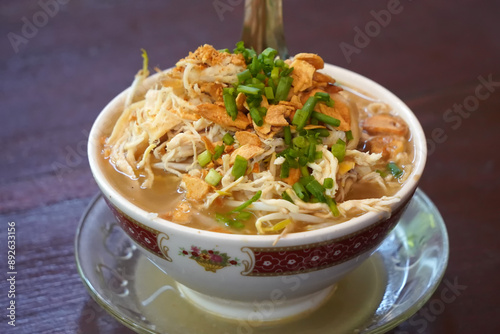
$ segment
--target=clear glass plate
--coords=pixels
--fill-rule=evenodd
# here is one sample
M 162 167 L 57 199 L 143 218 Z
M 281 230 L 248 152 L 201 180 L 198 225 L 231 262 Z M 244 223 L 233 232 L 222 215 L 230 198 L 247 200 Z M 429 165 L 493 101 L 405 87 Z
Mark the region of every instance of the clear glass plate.
M 337 291 L 322 307 L 305 317 L 283 323 L 271 325 L 228 320 L 205 313 L 189 303 L 178 291 L 176 283 L 152 264 L 120 229 L 101 196 L 95 196 L 82 218 L 75 239 L 75 253 L 78 270 L 91 296 L 107 311 L 123 324 L 139 333 L 197 334 L 222 333 L 250 333 L 255 334 L 288 333 L 384 333 L 410 317 L 429 299 L 439 284 L 446 268 L 449 254 L 448 236 L 444 222 L 436 207 L 422 191 L 418 188 L 401 220 L 372 257 L 338 283 Z

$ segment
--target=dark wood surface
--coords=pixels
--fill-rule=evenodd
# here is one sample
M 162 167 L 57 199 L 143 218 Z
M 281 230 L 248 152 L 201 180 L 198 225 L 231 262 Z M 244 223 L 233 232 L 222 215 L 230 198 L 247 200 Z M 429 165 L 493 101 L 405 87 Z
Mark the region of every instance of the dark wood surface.
M 86 292 L 75 267 L 73 244 L 78 221 L 90 200 L 98 192 L 86 160 L 86 135 L 98 113 L 111 98 L 128 86 L 140 63 L 140 47 L 149 51 L 151 65 L 167 68 L 201 44 L 208 43 L 220 48 L 231 47 L 240 37 L 243 8 L 242 1 L 232 0 L 208 1 L 56 0 L 34 1 L 1 1 L 0 6 L 0 106 L 2 130 L 0 134 L 0 278 L 0 333 L 132 333 L 99 308 Z M 285 33 L 291 55 L 303 51 L 319 53 L 328 62 L 356 71 L 381 83 L 405 101 L 419 118 L 429 139 L 430 155 L 420 186 L 432 199 L 443 215 L 449 232 L 451 257 L 443 281 L 459 286 L 452 301 L 442 292 L 448 287 L 443 283 L 419 313 L 395 329 L 391 333 L 500 333 L 500 289 L 497 282 L 500 275 L 500 231 L 499 196 L 500 88 L 500 3 L 496 1 L 401 1 L 395 9 L 390 6 L 398 1 L 307 1 L 289 0 L 284 3 Z M 7 325 L 7 223 L 16 222 L 16 328 Z M 376 22 L 372 11 L 379 12 L 393 8 L 389 22 L 383 26 Z M 369 42 L 356 39 L 357 29 L 372 28 Z M 213 5 L 219 3 L 232 3 L 229 10 L 219 15 Z M 340 47 L 348 44 L 358 48 L 348 58 Z M 43 15 L 40 3 L 51 3 L 51 15 Z M 38 23 L 37 31 L 29 30 L 26 22 Z M 483 80 L 493 83 L 484 88 Z

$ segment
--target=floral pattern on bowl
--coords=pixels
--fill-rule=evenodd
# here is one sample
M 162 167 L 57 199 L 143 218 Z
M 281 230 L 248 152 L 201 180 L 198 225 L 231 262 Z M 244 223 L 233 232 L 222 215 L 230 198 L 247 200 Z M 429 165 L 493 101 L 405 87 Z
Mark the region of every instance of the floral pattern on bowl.
M 240 266 L 240 261 L 238 258 L 230 259 L 232 258 L 226 254 L 228 253 L 222 253 L 217 250 L 211 250 L 201 249 L 195 246 L 191 246 L 191 250 L 186 250 L 185 248 L 181 247 L 179 251 L 179 255 L 184 256 L 189 256 L 189 258 L 194 260 L 207 271 L 215 273 L 218 270 L 224 268 L 228 266 Z

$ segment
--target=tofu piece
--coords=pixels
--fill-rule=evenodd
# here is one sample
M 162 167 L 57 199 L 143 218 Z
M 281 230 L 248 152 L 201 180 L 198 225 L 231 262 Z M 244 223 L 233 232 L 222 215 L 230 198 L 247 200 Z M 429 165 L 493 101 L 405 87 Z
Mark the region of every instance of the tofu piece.
M 393 135 L 403 137 L 407 135 L 408 131 L 408 127 L 404 120 L 399 117 L 391 115 L 387 113 L 381 113 L 375 115 L 368 118 L 364 121 L 363 128 L 368 134 L 373 135 Z

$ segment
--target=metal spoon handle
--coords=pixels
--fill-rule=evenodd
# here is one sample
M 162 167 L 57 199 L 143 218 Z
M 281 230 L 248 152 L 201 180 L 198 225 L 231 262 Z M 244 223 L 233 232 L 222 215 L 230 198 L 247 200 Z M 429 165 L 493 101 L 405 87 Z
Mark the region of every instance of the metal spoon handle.
M 247 47 L 252 47 L 259 53 L 269 46 L 276 49 L 282 59 L 287 59 L 289 56 L 284 34 L 282 8 L 282 0 L 245 0 L 245 6 L 242 39 Z

